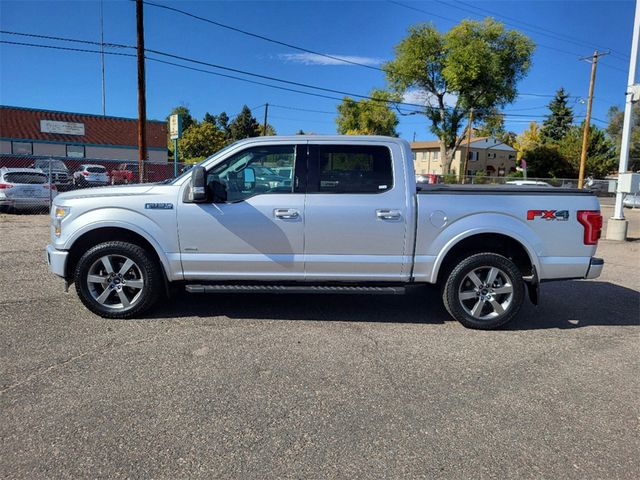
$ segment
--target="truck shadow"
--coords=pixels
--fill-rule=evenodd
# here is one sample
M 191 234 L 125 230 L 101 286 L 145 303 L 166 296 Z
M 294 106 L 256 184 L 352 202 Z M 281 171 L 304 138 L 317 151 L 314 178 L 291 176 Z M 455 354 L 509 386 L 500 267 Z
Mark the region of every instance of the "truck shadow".
M 430 286 L 411 287 L 406 296 L 273 294 L 217 294 L 203 295 L 179 293 L 168 302 L 150 314 L 154 318 L 163 318 L 191 316 L 205 317 L 224 316 L 237 320 L 248 319 L 357 322 L 442 324 L 446 321 L 453 321 L 443 307 L 438 288 Z M 503 329 L 505 330 L 569 329 L 590 326 L 640 326 L 640 292 L 606 282 L 590 281 L 566 281 L 542 284 L 541 304 L 536 308 L 527 300 L 518 316 Z

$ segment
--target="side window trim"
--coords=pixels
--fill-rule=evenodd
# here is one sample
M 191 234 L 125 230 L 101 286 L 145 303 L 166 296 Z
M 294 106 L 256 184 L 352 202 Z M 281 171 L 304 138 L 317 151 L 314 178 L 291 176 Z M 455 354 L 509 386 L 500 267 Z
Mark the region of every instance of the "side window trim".
M 391 187 L 385 190 L 372 192 L 329 192 L 320 190 L 320 152 L 322 147 L 341 147 L 345 144 L 328 143 L 308 144 L 307 177 L 307 194 L 338 195 L 377 195 L 390 192 L 396 188 L 395 175 L 395 167 L 393 155 L 393 150 L 387 145 L 378 145 L 388 150 L 391 169 Z M 354 148 L 359 146 L 367 148 L 372 147 L 372 145 L 363 145 L 353 144 Z

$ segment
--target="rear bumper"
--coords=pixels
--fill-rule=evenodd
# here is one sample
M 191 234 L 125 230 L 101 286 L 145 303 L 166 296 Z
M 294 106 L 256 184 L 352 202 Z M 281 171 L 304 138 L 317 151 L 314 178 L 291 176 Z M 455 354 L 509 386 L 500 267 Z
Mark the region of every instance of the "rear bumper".
M 69 252 L 55 249 L 52 245 L 48 245 L 46 251 L 46 255 L 47 263 L 51 271 L 55 274 L 61 277 L 65 278 L 65 273 L 67 258 Z
M 584 278 L 590 279 L 594 279 L 600 276 L 604 266 L 604 260 L 600 258 L 592 257 L 590 261 L 589 268 Z

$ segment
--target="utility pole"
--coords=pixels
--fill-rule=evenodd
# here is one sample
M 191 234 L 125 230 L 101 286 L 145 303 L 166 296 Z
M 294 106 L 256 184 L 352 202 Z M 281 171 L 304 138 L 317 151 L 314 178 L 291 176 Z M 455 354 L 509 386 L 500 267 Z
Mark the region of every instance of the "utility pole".
M 101 82 L 102 104 L 102 108 L 103 116 L 107 115 L 106 114 L 106 107 L 105 84 L 104 51 L 104 38 L 103 15 L 103 0 L 100 0 L 100 21 L 101 43 L 101 50 L 100 48 L 101 56 Z
M 635 15 L 628 77 L 622 134 L 619 167 L 618 171 L 619 175 L 628 171 L 628 165 L 633 115 L 633 104 L 638 101 L 638 87 L 636 84 L 636 72 L 637 68 L 638 52 L 640 45 L 640 2 L 636 1 Z M 617 189 L 614 212 L 614 216 L 608 220 L 606 238 L 610 240 L 626 240 L 628 225 L 624 215 L 623 206 L 624 194 Z
M 269 104 L 267 103 L 265 103 L 264 121 L 263 126 L 263 136 L 266 136 L 267 134 L 267 124 L 268 112 L 268 108 Z
M 139 180 L 142 183 L 145 177 L 144 172 L 144 168 L 147 157 L 146 134 L 146 102 L 145 79 L 145 59 L 144 36 L 143 7 L 143 0 L 136 0 L 137 49 L 137 56 L 138 78 L 137 84 L 138 88 L 138 148 L 139 156 L 138 160 Z
M 462 163 L 463 167 L 463 171 L 461 173 L 461 183 L 467 183 L 465 178 L 468 167 L 469 154 L 471 138 L 472 127 L 473 119 L 473 108 L 470 108 L 467 127 L 467 140 L 465 152 L 464 162 Z
M 583 138 L 580 163 L 579 171 L 578 186 L 579 190 L 583 188 L 585 170 L 589 133 L 593 96 L 598 58 L 605 55 L 609 54 L 609 52 L 599 52 L 595 49 L 593 56 L 582 58 L 582 60 L 591 59 L 592 64 L 590 82 L 587 109 L 583 133 Z

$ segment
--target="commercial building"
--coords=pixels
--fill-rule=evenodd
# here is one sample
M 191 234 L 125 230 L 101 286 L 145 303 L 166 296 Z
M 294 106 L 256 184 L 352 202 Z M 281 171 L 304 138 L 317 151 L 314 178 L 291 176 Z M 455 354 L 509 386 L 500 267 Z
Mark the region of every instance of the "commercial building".
M 466 175 L 474 175 L 481 170 L 489 176 L 504 176 L 516 171 L 516 149 L 492 137 L 471 138 L 469 146 L 469 158 Z M 425 142 L 411 142 L 411 148 L 414 154 L 414 165 L 417 174 L 443 174 L 442 161 L 439 141 L 429 141 Z M 462 164 L 467 145 L 465 140 L 455 153 L 451 166 L 451 171 L 458 173 L 464 168 Z
M 138 162 L 137 119 L 7 106 L 0 106 L 0 165 L 15 166 L 15 162 L 21 158 L 50 157 L 77 162 L 104 161 Z M 157 164 L 167 164 L 167 136 L 166 121 L 147 121 L 146 129 L 147 135 L 148 161 Z

